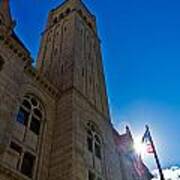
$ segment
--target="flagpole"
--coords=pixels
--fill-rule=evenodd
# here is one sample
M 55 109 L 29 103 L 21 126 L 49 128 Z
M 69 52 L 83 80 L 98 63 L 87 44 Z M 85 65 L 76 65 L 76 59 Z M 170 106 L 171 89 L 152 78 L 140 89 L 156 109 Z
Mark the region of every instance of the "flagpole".
M 150 133 L 149 127 L 146 125 L 146 131 L 149 132 L 149 140 L 151 144 L 154 156 L 157 166 L 157 167 L 159 171 L 160 176 L 160 180 L 165 180 L 161 166 L 158 156 L 154 143 L 152 137 Z

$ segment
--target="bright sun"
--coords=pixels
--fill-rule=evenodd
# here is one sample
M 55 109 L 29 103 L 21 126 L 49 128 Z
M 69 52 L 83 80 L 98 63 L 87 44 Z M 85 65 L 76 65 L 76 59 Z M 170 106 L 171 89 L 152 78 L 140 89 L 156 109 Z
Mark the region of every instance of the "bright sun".
M 135 138 L 134 141 L 134 148 L 136 152 L 140 155 L 144 155 L 145 151 L 145 145 L 141 142 L 139 138 Z

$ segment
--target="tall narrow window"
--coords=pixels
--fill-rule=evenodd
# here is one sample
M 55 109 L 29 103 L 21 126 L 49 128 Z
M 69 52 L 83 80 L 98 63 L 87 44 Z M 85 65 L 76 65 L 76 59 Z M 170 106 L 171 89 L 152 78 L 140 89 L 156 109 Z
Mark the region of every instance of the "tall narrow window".
M 55 25 L 58 21 L 57 17 L 56 16 L 53 21 Z
M 31 178 L 33 173 L 33 168 L 35 160 L 35 157 L 30 153 L 27 152 L 24 154 L 23 161 L 21 169 L 21 172 L 25 175 Z
M 62 63 L 61 68 L 61 74 L 65 73 L 64 72 L 64 67 Z
M 100 159 L 101 159 L 101 140 L 98 134 L 94 125 L 90 123 L 88 123 L 87 136 L 87 147 L 90 152 L 94 154 L 94 156 Z
M 88 178 L 88 180 L 95 180 L 95 174 L 93 172 L 89 171 Z
M 66 15 L 68 15 L 69 14 L 71 10 L 68 8 L 66 11 Z
M 30 126 L 30 130 L 34 132 L 35 134 L 39 135 L 40 125 L 40 121 L 34 117 L 32 117 Z
M 101 158 L 101 143 L 99 138 L 96 134 L 95 137 L 95 154 L 100 160 Z
M 26 110 L 21 107 L 20 107 L 17 117 L 17 121 L 22 124 L 26 126 L 27 126 L 28 122 L 29 114 Z
M 4 61 L 2 57 L 0 55 L 0 72 L 2 70 L 4 63 Z
M 64 14 L 62 12 L 59 16 L 59 20 L 63 19 L 64 18 Z
M 87 141 L 88 149 L 90 152 L 93 152 L 93 136 L 91 132 L 92 131 L 88 131 Z
M 30 143 L 29 142 L 26 137 L 34 138 L 38 139 L 39 134 L 41 133 L 40 131 L 43 119 L 44 119 L 44 109 L 42 105 L 38 99 L 32 95 L 25 95 L 18 111 L 16 121 L 22 125 L 23 126 L 25 126 L 24 139 L 20 144 L 20 142 L 16 143 L 16 139 L 15 139 L 11 142 L 9 147 L 10 149 L 19 153 L 19 160 L 17 164 L 16 170 L 20 171 L 21 173 L 30 178 L 34 177 L 33 176 L 35 165 L 38 148 L 38 143 L 35 142 L 37 141 L 29 141 L 33 144 L 28 144 L 28 147 L 26 142 Z

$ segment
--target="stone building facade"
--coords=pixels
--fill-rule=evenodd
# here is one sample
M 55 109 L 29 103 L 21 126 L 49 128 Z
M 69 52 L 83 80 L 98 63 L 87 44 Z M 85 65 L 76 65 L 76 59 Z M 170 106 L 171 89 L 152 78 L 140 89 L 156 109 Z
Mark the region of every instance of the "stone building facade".
M 30 53 L 18 37 L 14 31 L 15 21 L 12 19 L 8 0 L 1 0 L 0 3 L 0 180 L 94 180 L 149 180 L 149 172 L 144 173 L 143 176 L 125 177 L 124 172 L 135 171 L 130 168 L 124 168 L 123 161 L 114 137 L 118 137 L 111 123 L 108 106 L 102 62 L 100 42 L 97 33 L 95 18 L 81 0 L 67 0 L 58 7 L 49 12 L 47 25 L 43 33 L 41 44 L 38 55 L 36 68 L 31 65 L 32 60 Z

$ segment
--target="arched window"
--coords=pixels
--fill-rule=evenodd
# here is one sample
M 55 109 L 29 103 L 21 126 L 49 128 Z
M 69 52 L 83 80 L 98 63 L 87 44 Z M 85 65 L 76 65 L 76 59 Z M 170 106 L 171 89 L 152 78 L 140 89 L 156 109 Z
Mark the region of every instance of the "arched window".
M 58 21 L 57 17 L 56 17 L 53 19 L 53 23 L 56 24 Z
M 71 11 L 69 7 L 66 11 L 66 15 L 68 15 Z
M 4 61 L 2 57 L 0 55 L 0 72 L 2 70 L 4 63 Z
M 28 95 L 26 96 L 25 96 L 21 105 L 20 106 L 17 117 L 17 121 L 25 126 L 29 129 L 34 133 L 37 135 L 39 135 L 40 130 L 41 122 L 43 118 L 43 109 L 41 104 L 34 96 Z
M 59 20 L 63 19 L 64 18 L 64 14 L 62 12 L 59 16 Z
M 97 158 L 101 159 L 101 153 L 102 149 L 101 148 L 102 146 L 101 139 L 98 133 L 97 132 L 96 128 L 94 124 L 89 122 L 87 125 L 87 147 L 90 152 L 94 154 Z
M 35 96 L 31 95 L 25 95 L 23 99 L 18 110 L 16 121 L 21 124 L 21 125 L 26 127 L 25 131 L 21 132 L 24 133 L 24 139 L 19 141 L 17 141 L 17 139 L 12 137 L 9 147 L 10 149 L 18 154 L 18 157 L 16 157 L 17 161 L 16 162 L 16 167 L 13 167 L 17 170 L 26 176 L 30 178 L 34 178 L 35 166 L 38 158 L 37 154 L 39 147 L 37 141 L 35 141 L 36 143 L 36 147 L 34 148 L 31 147 L 31 144 L 27 144 L 30 143 L 25 139 L 30 136 L 34 139 L 35 137 L 37 140 L 40 134 L 40 130 L 42 125 L 42 121 L 44 120 L 44 109 L 42 105 L 38 99 Z M 35 143 L 33 142 L 31 142 L 31 143 Z

